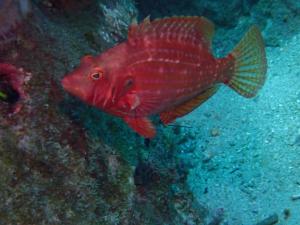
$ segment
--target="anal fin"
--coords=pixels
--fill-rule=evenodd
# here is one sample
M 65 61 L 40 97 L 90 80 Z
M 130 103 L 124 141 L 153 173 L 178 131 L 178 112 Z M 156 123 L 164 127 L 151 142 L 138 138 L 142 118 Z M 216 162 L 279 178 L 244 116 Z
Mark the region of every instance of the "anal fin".
M 152 138 L 155 136 L 156 132 L 155 128 L 151 121 L 148 118 L 144 117 L 137 118 L 131 117 L 125 117 L 124 120 L 132 129 L 142 136 L 143 136 L 146 138 Z
M 215 94 L 218 89 L 218 86 L 216 85 L 203 92 L 194 98 L 170 110 L 163 112 L 160 114 L 160 118 L 163 123 L 165 125 L 170 123 L 176 119 L 176 118 L 181 117 L 189 113 L 195 109 L 203 103 L 208 99 L 214 94 Z

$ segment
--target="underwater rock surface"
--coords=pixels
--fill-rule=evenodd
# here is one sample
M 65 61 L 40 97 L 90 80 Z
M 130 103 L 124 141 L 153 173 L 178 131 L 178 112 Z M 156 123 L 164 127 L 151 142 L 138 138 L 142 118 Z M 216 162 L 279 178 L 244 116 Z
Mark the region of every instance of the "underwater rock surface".
M 0 48 L 4 48 L 6 44 L 16 39 L 16 32 L 17 28 L 21 25 L 24 19 L 30 14 L 31 10 L 31 4 L 29 0 L 1 0 L 0 3 Z
M 177 15 L 179 16 L 184 15 L 190 16 L 191 15 L 199 15 L 204 16 L 211 19 L 217 24 L 221 26 L 232 26 L 237 24 L 239 17 L 245 14 L 249 14 L 251 9 L 259 0 L 224 0 L 220 1 L 216 0 L 206 1 L 208 0 L 188 1 L 161 0 L 153 2 L 149 1 L 137 0 L 137 5 L 142 16 L 150 15 L 154 17 L 161 17 Z
M 190 224 L 204 224 L 207 211 L 203 205 L 195 200 L 186 183 L 189 168 L 192 166 L 179 153 L 185 148 L 178 148 L 174 139 L 181 141 L 189 135 L 179 135 L 179 130 L 167 129 L 160 139 L 145 146 L 144 140 L 137 136 L 118 120 L 85 105 L 64 93 L 59 82 L 65 74 L 78 64 L 81 57 L 86 54 L 97 54 L 126 37 L 127 27 L 137 12 L 133 1 L 91 1 L 86 4 L 81 4 L 76 1 L 32 1 L 32 16 L 13 32 L 19 38 L 14 42 L 5 42 L 5 47 L 0 53 L 1 62 L 9 63 L 16 68 L 23 68 L 26 75 L 29 71 L 31 79 L 21 89 L 28 96 L 17 113 L 10 115 L 7 110 L 7 101 L 0 100 L 1 119 L 0 124 L 0 171 L 2 175 L 0 179 L 0 225 L 53 224 Z M 9 82 L 2 82 L 0 87 L 2 92 L 8 94 Z M 3 65 L 0 75 L 7 77 L 11 74 L 6 71 Z

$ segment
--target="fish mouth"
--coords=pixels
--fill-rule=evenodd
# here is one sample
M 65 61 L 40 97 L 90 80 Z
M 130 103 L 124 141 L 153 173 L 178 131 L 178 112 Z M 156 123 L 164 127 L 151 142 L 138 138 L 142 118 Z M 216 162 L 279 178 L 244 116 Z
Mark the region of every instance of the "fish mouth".
M 61 83 L 64 89 L 68 91 L 70 91 L 71 84 L 69 83 L 71 83 L 69 79 L 68 80 L 66 76 L 65 78 L 62 79 Z
M 71 94 L 80 98 L 84 100 L 85 98 L 86 100 L 87 96 L 85 89 L 82 86 L 77 84 L 75 81 L 75 84 L 73 79 L 71 79 L 72 77 L 67 76 L 62 79 L 61 83 L 64 89 Z

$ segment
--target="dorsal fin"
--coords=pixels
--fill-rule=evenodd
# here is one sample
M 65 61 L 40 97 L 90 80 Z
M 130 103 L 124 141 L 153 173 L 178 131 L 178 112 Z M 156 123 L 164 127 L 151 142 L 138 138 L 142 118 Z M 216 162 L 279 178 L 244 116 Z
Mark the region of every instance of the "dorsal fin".
M 169 17 L 161 19 L 156 19 L 151 22 L 148 16 L 144 21 L 139 24 L 134 24 L 130 26 L 128 34 L 128 40 L 134 43 L 134 39 L 139 39 L 147 37 L 147 36 L 152 37 L 160 37 L 164 39 L 168 38 L 172 38 L 170 34 L 174 34 L 174 39 L 184 39 L 181 37 L 185 37 L 188 39 L 185 41 L 189 42 L 188 35 L 195 38 L 198 42 L 203 43 L 203 42 L 209 47 L 211 46 L 211 42 L 214 32 L 214 24 L 206 18 L 202 17 L 198 17 Z
M 160 116 L 161 121 L 166 125 L 166 124 L 170 123 L 176 119 L 176 118 L 181 117 L 187 114 L 195 109 L 200 105 L 203 103 L 213 95 L 218 90 L 218 86 L 214 86 L 209 89 L 203 92 L 194 98 L 182 104 L 171 110 L 164 112 L 161 113 Z
M 139 25 L 136 19 L 134 19 L 128 29 L 128 39 L 131 39 L 131 37 L 135 37 L 139 31 L 149 24 L 150 24 L 150 16 L 147 16 Z

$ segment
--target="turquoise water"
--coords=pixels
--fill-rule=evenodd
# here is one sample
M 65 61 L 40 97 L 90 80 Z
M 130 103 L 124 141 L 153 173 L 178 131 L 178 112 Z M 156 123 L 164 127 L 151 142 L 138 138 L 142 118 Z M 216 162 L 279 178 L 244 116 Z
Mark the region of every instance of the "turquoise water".
M 64 0 L 0 0 L 0 225 L 63 224 L 174 225 L 256 225 L 300 225 L 300 80 L 300 2 L 295 0 L 225 0 L 221 1 L 195 0 L 184 1 L 170 0 L 149 1 L 141 0 L 90 0 L 86 1 Z M 266 83 L 254 98 L 244 98 L 225 85 L 207 101 L 191 113 L 166 126 L 162 125 L 157 116 L 150 117 L 158 131 L 154 139 L 145 139 L 128 127 L 121 119 L 88 105 L 63 89 L 60 81 L 77 66 L 84 55 L 98 55 L 126 39 L 128 27 L 135 20 L 141 21 L 149 15 L 151 19 L 172 16 L 204 16 L 215 24 L 212 50 L 215 57 L 222 57 L 229 53 L 244 35 L 251 25 L 255 24 L 261 32 L 264 40 L 268 67 Z

